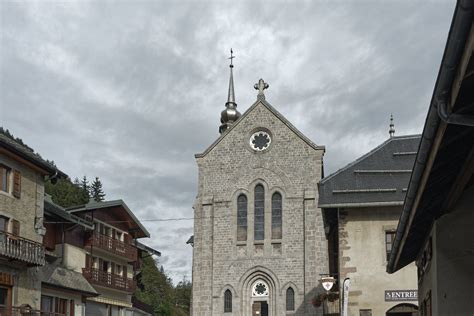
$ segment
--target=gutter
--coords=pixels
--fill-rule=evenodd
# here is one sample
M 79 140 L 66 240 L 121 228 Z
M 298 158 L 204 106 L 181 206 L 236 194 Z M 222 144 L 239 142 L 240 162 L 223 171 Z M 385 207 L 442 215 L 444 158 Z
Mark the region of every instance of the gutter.
M 457 114 L 454 116 L 443 111 L 444 106 L 448 103 L 447 99 L 454 80 L 459 62 L 462 57 L 467 39 L 471 28 L 474 11 L 474 2 L 467 0 L 459 0 L 456 6 L 441 65 L 423 132 L 405 200 L 404 207 L 399 221 L 391 255 L 387 268 L 387 273 L 393 273 L 402 268 L 399 264 L 401 252 L 403 248 L 415 214 L 414 210 L 417 206 L 421 194 L 427 179 L 427 172 L 430 171 L 433 160 L 429 161 L 430 155 L 436 153 L 438 149 L 439 143 L 435 144 L 435 140 L 440 128 L 444 130 L 448 124 L 462 122 L 471 124 L 473 120 L 472 117 L 460 119 Z

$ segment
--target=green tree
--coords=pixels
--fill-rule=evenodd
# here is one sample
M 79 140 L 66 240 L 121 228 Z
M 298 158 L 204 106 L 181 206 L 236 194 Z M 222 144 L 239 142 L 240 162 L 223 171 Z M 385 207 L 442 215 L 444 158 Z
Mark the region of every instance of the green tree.
M 79 185 L 80 185 L 81 188 L 83 192 L 84 197 L 89 201 L 90 199 L 90 186 L 86 176 L 84 175 Z
M 102 184 L 99 178 L 97 176 L 94 181 L 92 183 L 90 187 L 90 196 L 93 200 L 97 202 L 101 202 L 104 201 L 105 197 L 105 194 L 102 187 Z
M 66 208 L 77 205 L 85 204 L 88 202 L 88 198 L 85 197 L 81 187 L 75 184 L 68 178 L 64 179 L 59 179 L 56 184 L 52 184 L 49 180 L 45 184 L 45 192 L 50 195 L 54 203 Z
M 189 315 L 190 311 L 191 300 L 192 290 L 192 283 L 184 277 L 183 276 L 183 280 L 179 282 L 176 286 L 174 290 L 175 292 L 175 306 L 182 310 L 183 311 L 185 315 Z
M 172 303 L 174 296 L 171 280 L 165 273 L 163 268 L 159 269 L 158 268 L 155 261 L 151 256 L 143 257 L 143 263 L 141 268 L 141 272 L 137 277 L 138 287 L 134 294 L 136 298 L 145 303 L 152 306 L 156 315 L 174 315 L 173 310 L 174 307 Z

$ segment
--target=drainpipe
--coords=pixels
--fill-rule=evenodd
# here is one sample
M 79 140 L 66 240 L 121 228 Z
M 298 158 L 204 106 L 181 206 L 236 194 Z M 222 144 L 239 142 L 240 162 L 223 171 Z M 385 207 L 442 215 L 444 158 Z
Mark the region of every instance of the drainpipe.
M 474 127 L 474 117 L 470 115 L 465 115 L 453 112 L 448 112 L 448 108 L 446 100 L 448 98 L 444 97 L 437 100 L 435 105 L 438 111 L 438 115 L 442 120 L 448 124 L 459 125 Z

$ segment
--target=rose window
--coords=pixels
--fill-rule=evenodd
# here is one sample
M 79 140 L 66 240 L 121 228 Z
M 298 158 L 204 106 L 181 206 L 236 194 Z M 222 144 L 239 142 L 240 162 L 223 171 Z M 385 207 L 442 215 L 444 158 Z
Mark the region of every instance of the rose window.
M 253 287 L 252 294 L 254 296 L 260 297 L 269 295 L 268 288 L 267 284 L 265 282 L 261 281 L 257 281 L 254 285 Z
M 250 137 L 250 147 L 256 151 L 262 151 L 266 149 L 270 146 L 271 142 L 271 138 L 269 134 L 267 132 L 263 131 L 259 131 L 255 133 Z

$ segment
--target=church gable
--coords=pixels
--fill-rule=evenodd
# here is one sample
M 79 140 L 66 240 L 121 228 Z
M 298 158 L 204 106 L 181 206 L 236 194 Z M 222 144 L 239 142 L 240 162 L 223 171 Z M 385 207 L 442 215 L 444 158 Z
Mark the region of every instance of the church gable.
M 322 159 L 324 152 L 324 146 L 319 146 L 313 143 L 293 126 L 264 99 L 258 99 L 232 126 L 223 133 L 221 137 L 202 154 L 196 156 L 200 171 L 199 181 L 202 192 L 212 191 L 216 200 L 228 201 L 236 190 L 244 188 L 249 189 L 248 185 L 258 178 L 268 182 L 269 187 L 284 187 L 287 194 L 294 197 L 303 188 L 315 190 L 322 173 Z
M 242 130 L 245 130 L 247 126 L 261 127 L 262 131 L 267 132 L 270 137 L 270 141 L 272 141 L 272 132 L 270 128 L 278 127 L 280 129 L 284 129 L 286 126 L 286 133 L 290 132 L 297 138 L 304 144 L 315 150 L 325 150 L 325 146 L 318 146 L 303 134 L 295 127 L 279 112 L 263 98 L 258 98 L 256 102 L 225 132 L 212 144 L 203 152 L 195 155 L 196 158 L 204 158 L 212 151 L 223 143 L 228 142 L 228 138 L 237 139 L 242 139 Z M 250 138 L 252 135 L 248 134 L 249 138 L 248 142 L 250 145 Z M 259 140 L 257 137 L 257 143 Z M 235 143 L 235 141 L 230 142 Z

